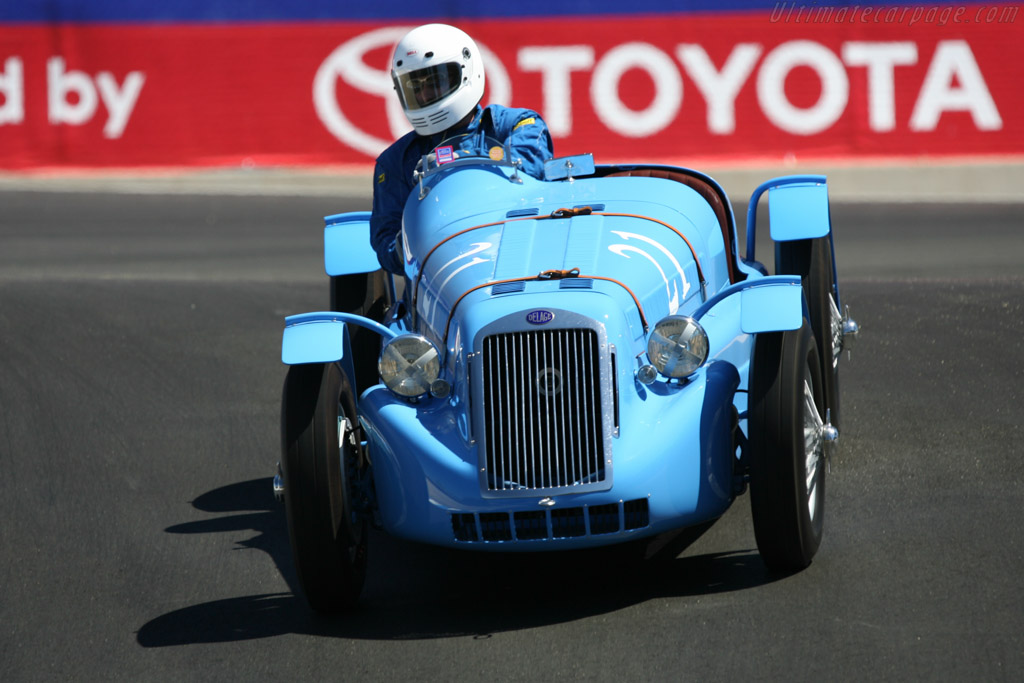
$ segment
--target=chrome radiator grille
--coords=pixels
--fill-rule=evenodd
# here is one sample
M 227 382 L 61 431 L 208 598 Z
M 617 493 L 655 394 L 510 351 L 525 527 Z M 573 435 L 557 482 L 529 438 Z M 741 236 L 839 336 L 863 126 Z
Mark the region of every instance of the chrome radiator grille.
M 601 371 L 598 337 L 593 329 L 577 328 L 502 333 L 486 337 L 483 346 L 483 412 L 487 489 L 494 491 L 533 491 L 571 487 L 590 488 L 605 481 L 606 475 L 600 381 Z

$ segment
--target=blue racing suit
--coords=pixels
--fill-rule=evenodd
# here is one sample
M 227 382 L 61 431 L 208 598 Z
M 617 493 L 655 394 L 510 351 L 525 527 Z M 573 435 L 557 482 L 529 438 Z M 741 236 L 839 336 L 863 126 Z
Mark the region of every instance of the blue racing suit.
M 429 136 L 422 136 L 413 131 L 396 141 L 377 158 L 374 174 L 374 188 L 371 220 L 371 243 L 383 268 L 394 273 L 403 273 L 403 261 L 399 247 L 396 248 L 396 238 L 402 226 L 402 215 L 406 201 L 414 186 L 413 171 L 423 155 L 431 153 L 440 142 L 454 135 L 483 131 L 484 135 L 509 144 L 513 158 L 518 157 L 523 161 L 522 171 L 536 178 L 542 178 L 544 162 L 553 157 L 553 145 L 546 125 L 538 114 L 531 110 L 493 105 L 483 108 L 478 104 L 470 123 L 462 128 L 454 128 Z

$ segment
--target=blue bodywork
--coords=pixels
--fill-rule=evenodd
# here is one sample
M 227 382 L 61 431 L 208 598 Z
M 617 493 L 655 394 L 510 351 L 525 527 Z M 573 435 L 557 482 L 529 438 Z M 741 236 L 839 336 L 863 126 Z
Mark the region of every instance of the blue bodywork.
M 599 167 L 589 176 L 538 181 L 506 165 L 464 163 L 428 173 L 406 204 L 403 226 L 405 266 L 399 315 L 385 324 L 350 314 L 327 312 L 292 316 L 286 320 L 282 356 L 286 364 L 338 362 L 351 377 L 353 365 L 377 359 L 352 359 L 347 340 L 351 324 L 375 330 L 384 338 L 415 331 L 433 342 L 441 353 L 441 376 L 452 388 L 444 398 L 402 399 L 380 383 L 358 397 L 358 415 L 372 468 L 374 515 L 388 533 L 422 542 L 473 549 L 526 551 L 607 545 L 711 521 L 722 515 L 742 488 L 749 366 L 756 334 L 800 328 L 807 309 L 799 277 L 767 275 L 753 260 L 756 206 L 762 194 L 770 193 L 771 237 L 778 242 L 830 235 L 826 179 L 818 176 L 781 177 L 760 187 L 752 199 L 746 260 L 736 257 L 736 226 L 724 191 L 704 175 L 680 168 L 652 167 L 660 175 L 693 177 L 719 194 L 725 206 L 725 227 L 707 197 L 675 178 L 629 176 L 630 167 Z M 646 342 L 657 321 L 669 315 L 689 315 L 707 331 L 709 350 L 707 362 L 688 378 L 641 382 L 637 372 L 648 363 Z M 369 244 L 368 213 L 328 216 L 325 232 L 325 266 L 330 276 L 368 272 L 378 267 Z M 578 382 L 554 425 L 516 408 L 542 399 L 528 396 L 548 371 L 558 375 L 555 391 Z M 528 484 L 521 469 L 544 469 L 551 476 Z M 567 365 L 550 371 L 544 344 Z M 520 454 L 537 446 L 553 464 Z M 599 454 L 585 463 L 583 451 Z

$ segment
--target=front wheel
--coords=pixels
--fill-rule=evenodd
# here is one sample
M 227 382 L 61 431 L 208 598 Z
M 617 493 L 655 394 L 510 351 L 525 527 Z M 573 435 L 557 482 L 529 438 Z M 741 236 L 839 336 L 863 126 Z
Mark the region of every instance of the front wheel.
M 388 276 L 383 269 L 369 273 L 330 277 L 330 310 L 357 314 L 382 323 L 392 303 L 388 283 Z M 349 325 L 347 329 L 351 337 L 351 347 L 353 352 L 356 387 L 357 394 L 378 383 L 377 362 L 381 349 L 381 340 L 377 333 L 358 325 Z
M 800 275 L 808 306 L 810 325 L 817 343 L 819 362 L 821 367 L 824 405 L 830 416 L 830 422 L 837 428 L 840 424 L 840 401 L 839 364 L 841 349 L 842 320 L 837 301 L 831 243 L 827 236 L 820 238 L 777 243 L 776 248 L 776 274 Z
M 283 467 L 286 511 L 293 556 L 300 585 L 311 608 L 319 612 L 335 612 L 351 606 L 359 596 L 365 579 L 367 555 L 367 524 L 354 508 L 352 483 L 363 473 L 363 464 L 351 432 L 355 424 L 355 401 L 349 381 L 336 363 L 291 366 L 286 377 L 282 410 L 282 429 Z
M 809 565 L 821 542 L 823 531 L 825 483 L 825 455 L 822 424 L 823 392 L 818 354 L 809 323 L 805 320 L 802 328 L 794 331 L 758 335 L 755 344 L 750 390 L 749 439 L 751 453 L 750 470 L 751 510 L 757 546 L 765 564 L 771 569 L 786 571 L 799 570 Z

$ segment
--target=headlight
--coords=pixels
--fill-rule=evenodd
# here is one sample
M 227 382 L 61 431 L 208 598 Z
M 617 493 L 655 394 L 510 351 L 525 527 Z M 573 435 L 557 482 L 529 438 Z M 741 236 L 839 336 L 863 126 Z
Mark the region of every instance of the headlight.
M 394 393 L 404 397 L 416 397 L 427 393 L 431 389 L 431 385 L 438 377 L 440 369 L 439 353 L 434 344 L 422 336 L 414 334 L 404 334 L 396 337 L 388 341 L 383 348 L 378 365 L 379 373 L 386 386 Z
M 651 362 L 662 375 L 672 378 L 680 378 L 688 376 L 701 367 L 707 359 L 709 348 L 706 332 L 697 321 L 686 316 L 674 315 L 663 319 L 656 324 L 648 342 L 648 355 Z

